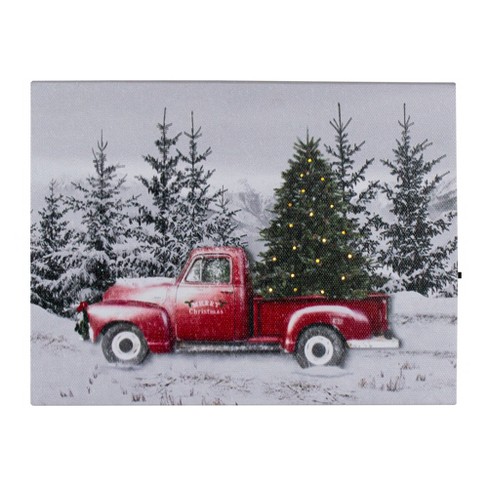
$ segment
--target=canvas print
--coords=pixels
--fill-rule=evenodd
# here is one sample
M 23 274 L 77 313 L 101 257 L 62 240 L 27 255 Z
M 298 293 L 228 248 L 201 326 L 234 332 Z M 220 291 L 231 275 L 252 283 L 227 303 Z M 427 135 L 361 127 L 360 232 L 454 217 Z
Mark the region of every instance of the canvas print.
M 38 82 L 31 85 L 32 126 L 31 141 L 31 401 L 33 405 L 109 405 L 452 404 L 456 402 L 457 250 L 455 110 L 455 85 L 446 83 L 125 82 Z

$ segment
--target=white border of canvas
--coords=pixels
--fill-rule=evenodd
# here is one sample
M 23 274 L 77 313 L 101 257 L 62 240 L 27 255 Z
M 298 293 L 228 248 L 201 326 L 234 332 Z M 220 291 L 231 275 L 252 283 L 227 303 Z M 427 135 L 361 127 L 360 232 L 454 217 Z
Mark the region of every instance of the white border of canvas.
M 125 486 L 165 483 L 206 486 L 247 486 L 259 479 L 259 485 L 303 486 L 325 482 L 378 487 L 440 484 L 454 486 L 485 478 L 482 450 L 474 447 L 487 433 L 484 346 L 487 342 L 482 303 L 484 264 L 483 193 L 486 177 L 484 118 L 487 112 L 486 76 L 482 70 L 486 37 L 481 8 L 473 2 L 463 3 L 412 1 L 407 4 L 383 1 L 303 2 L 161 2 L 143 1 L 132 3 L 90 1 L 74 3 L 47 0 L 43 2 L 18 1 L 3 7 L 1 32 L 3 73 L 0 95 L 4 190 L 2 194 L 2 245 L 4 293 L 3 308 L 2 403 L 3 485 L 16 478 L 18 485 L 85 486 L 89 484 Z M 460 268 L 464 275 L 460 285 L 458 405 L 453 407 L 344 407 L 134 408 L 112 407 L 34 408 L 29 405 L 29 321 L 28 292 L 30 85 L 31 80 L 137 79 L 302 80 L 313 81 L 436 81 L 457 82 L 457 105 Z M 123 424 L 136 426 L 136 442 L 129 442 Z

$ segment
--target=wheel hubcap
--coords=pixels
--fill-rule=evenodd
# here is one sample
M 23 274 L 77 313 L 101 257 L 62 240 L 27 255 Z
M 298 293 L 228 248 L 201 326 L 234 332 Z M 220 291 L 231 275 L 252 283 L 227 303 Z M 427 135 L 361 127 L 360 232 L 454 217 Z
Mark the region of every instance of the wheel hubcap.
M 133 347 L 133 344 L 131 340 L 127 338 L 121 340 L 119 346 L 122 352 L 126 353 L 130 351 Z
M 124 361 L 128 361 L 136 358 L 139 353 L 141 349 L 141 342 L 138 336 L 134 332 L 128 331 L 123 331 L 116 335 L 113 340 L 112 345 L 112 349 L 115 356 L 120 360 Z
M 327 337 L 323 336 L 314 336 L 307 341 L 304 348 L 305 356 L 309 362 L 313 365 L 324 365 L 328 363 L 332 358 L 334 350 L 332 342 Z
M 321 343 L 317 343 L 312 346 L 312 354 L 316 357 L 321 357 L 326 353 L 326 349 L 325 346 Z

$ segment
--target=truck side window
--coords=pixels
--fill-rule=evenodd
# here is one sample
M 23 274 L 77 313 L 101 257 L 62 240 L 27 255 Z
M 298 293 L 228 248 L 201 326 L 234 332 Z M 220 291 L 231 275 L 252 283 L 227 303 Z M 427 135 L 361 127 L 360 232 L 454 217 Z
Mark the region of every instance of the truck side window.
M 202 265 L 202 259 L 197 259 L 193 264 L 191 268 L 187 274 L 186 279 L 187 282 L 200 282 L 202 281 L 201 277 Z
M 202 282 L 211 283 L 230 283 L 230 260 L 227 258 L 206 258 L 203 263 L 202 278 Z
M 211 283 L 230 283 L 230 263 L 229 259 L 225 258 L 208 258 L 204 260 L 203 264 L 202 277 L 202 282 Z
M 185 281 L 195 283 L 199 282 L 208 283 L 230 283 L 230 260 L 227 258 L 200 258 L 195 260 L 187 274 Z

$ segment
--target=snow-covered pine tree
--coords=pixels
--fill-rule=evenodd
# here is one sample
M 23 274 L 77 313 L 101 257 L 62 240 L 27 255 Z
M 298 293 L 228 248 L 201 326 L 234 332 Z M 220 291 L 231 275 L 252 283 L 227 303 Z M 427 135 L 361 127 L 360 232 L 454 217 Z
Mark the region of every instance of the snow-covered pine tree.
M 32 268 L 33 264 L 41 255 L 42 250 L 40 246 L 41 242 L 39 238 L 39 228 L 37 222 L 32 222 L 31 218 L 30 233 L 30 253 L 31 275 L 31 303 L 36 303 L 32 301 Z M 31 208 L 31 217 L 33 212 Z
M 119 277 L 123 277 L 131 274 L 130 265 L 125 265 L 124 261 L 130 257 L 130 248 L 124 251 L 124 247 L 131 235 L 131 227 L 129 221 L 129 213 L 136 203 L 136 197 L 125 199 L 121 197 L 121 192 L 127 176 L 119 177 L 117 171 L 121 166 L 108 164 L 106 150 L 108 143 L 103 140 L 103 132 L 97 144 L 98 151 L 93 150 L 93 163 L 95 174 L 86 178 L 86 184 L 72 183 L 79 195 L 67 198 L 70 209 L 81 215 L 81 229 L 76 232 L 70 248 L 65 251 L 65 261 L 66 270 L 62 277 L 63 289 L 70 299 L 73 306 L 81 300 L 95 301 L 99 299 L 104 291 Z
M 139 258 L 139 263 L 146 276 L 161 276 L 173 277 L 177 275 L 183 262 L 186 258 L 185 250 L 181 250 L 184 243 L 179 241 L 179 227 L 182 216 L 178 214 L 182 199 L 181 193 L 185 185 L 185 178 L 183 172 L 178 169 L 180 155 L 176 150 L 176 145 L 181 134 L 180 132 L 171 138 L 170 131 L 172 124 L 167 122 L 165 107 L 162 124 L 157 125 L 161 136 L 154 142 L 159 152 L 159 157 L 147 155 L 143 158 L 151 167 L 155 173 L 150 179 L 143 176 L 138 177 L 152 198 L 153 208 L 143 205 L 139 207 L 141 222 L 139 229 L 139 239 L 142 243 Z
M 229 201 L 224 194 L 228 191 L 222 186 L 216 203 L 217 211 L 211 222 L 211 232 L 213 244 L 217 246 L 242 246 L 246 244 L 243 241 L 245 235 L 236 236 L 235 232 L 238 226 L 234 218 L 240 210 L 231 210 L 229 207 Z
M 228 206 L 229 202 L 225 197 L 226 188 L 222 187 L 216 191 L 211 190 L 210 180 L 215 171 L 205 169 L 203 163 L 206 162 L 212 151 L 210 147 L 200 153 L 198 149 L 198 139 L 203 136 L 201 127 L 196 129 L 194 123 L 194 115 L 191 111 L 191 127 L 189 132 L 183 132 L 188 139 L 188 155 L 178 150 L 179 157 L 186 165 L 183 171 L 184 184 L 185 188 L 182 192 L 182 200 L 177 214 L 182 217 L 178 227 L 178 238 L 180 242 L 186 244 L 186 252 L 182 253 L 183 257 L 196 246 L 204 244 L 219 245 L 231 245 L 235 246 L 242 245 L 242 236 L 233 235 L 238 225 L 234 225 L 233 218 L 238 211 L 231 211 Z
M 177 275 L 185 261 L 190 250 L 201 244 L 214 244 L 214 230 L 227 224 L 228 212 L 226 207 L 224 212 L 218 205 L 220 196 L 224 190 L 213 192 L 209 181 L 215 170 L 207 170 L 203 164 L 211 153 L 211 147 L 200 153 L 198 149 L 198 140 L 202 135 L 201 127 L 195 129 L 193 111 L 191 115 L 191 130 L 184 133 L 189 143 L 188 153 L 184 154 L 176 146 L 182 133 L 171 136 L 169 132 L 172 124 L 167 122 L 165 108 L 162 124 L 157 124 L 161 134 L 156 143 L 159 153 L 159 157 L 148 155 L 144 158 L 156 173 L 149 179 L 142 176 L 138 177 L 152 198 L 153 208 L 141 205 L 140 210 L 139 240 L 142 242 L 139 262 L 146 276 L 162 275 L 172 277 Z M 229 235 L 228 239 L 238 244 L 239 238 Z M 187 164 L 180 170 L 180 162 Z
M 374 158 L 368 159 L 358 167 L 355 158 L 364 145 L 365 140 L 358 144 L 349 142 L 347 129 L 353 119 L 350 117 L 345 123 L 342 118 L 341 105 L 338 103 L 338 117 L 329 122 L 335 132 L 335 146 L 325 145 L 325 151 L 331 158 L 330 164 L 338 177 L 340 193 L 343 204 L 343 216 L 348 219 L 357 227 L 358 237 L 351 244 L 352 248 L 358 253 L 368 256 L 369 273 L 375 276 L 375 270 L 378 266 L 378 238 L 376 232 L 381 224 L 381 218 L 370 210 L 370 204 L 376 197 L 381 183 L 377 180 L 365 182 L 367 169 L 374 163 Z
M 294 146 L 295 152 L 287 170 L 283 172 L 283 185 L 275 191 L 276 202 L 273 211 L 275 216 L 268 227 L 261 231 L 261 235 L 268 249 L 260 255 L 261 261 L 256 264 L 256 282 L 261 292 L 267 296 L 320 295 L 331 297 L 345 297 L 362 296 L 370 289 L 370 280 L 366 271 L 365 260 L 351 245 L 358 236 L 354 223 L 346 217 L 343 200 L 334 172 L 319 150 L 320 139 L 309 138 L 308 132 L 305 142 L 299 139 Z
M 69 223 L 66 217 L 68 210 L 65 205 L 63 196 L 56 192 L 56 181 L 52 179 L 49 185 L 49 192 L 45 199 L 45 205 L 39 212 L 39 221 L 31 226 L 31 302 L 38 305 L 59 315 L 64 315 L 69 302 L 62 292 L 59 280 L 65 270 L 60 254 L 66 247 L 72 235 L 72 231 L 69 227 Z
M 427 140 L 416 144 L 412 144 L 410 132 L 413 124 L 404 104 L 403 111 L 403 121 L 398 122 L 401 128 L 401 136 L 394 151 L 394 160 L 381 160 L 395 179 L 395 184 L 382 184 L 382 190 L 392 204 L 391 214 L 394 222 L 385 225 L 382 235 L 387 247 L 382 253 L 383 261 L 400 280 L 399 286 L 408 291 L 415 291 L 424 295 L 441 291 L 447 286 L 452 285 L 457 279 L 455 268 L 450 265 L 450 258 L 457 248 L 457 236 L 442 245 L 434 243 L 452 226 L 455 212 L 448 212 L 438 220 L 432 220 L 429 215 L 429 206 L 434 190 L 447 173 L 441 175 L 437 174 L 429 180 L 430 171 L 446 156 L 441 156 L 430 161 L 424 161 L 424 151 L 433 144 Z
M 188 155 L 178 150 L 179 157 L 186 165 L 183 170 L 184 188 L 178 214 L 183 217 L 178 228 L 178 239 L 186 244 L 187 249 L 185 255 L 196 246 L 211 239 L 212 233 L 210 218 L 210 211 L 212 204 L 216 204 L 222 191 L 212 192 L 209 181 L 215 170 L 206 170 L 203 165 L 212 151 L 210 147 L 206 148 L 202 153 L 198 152 L 198 139 L 202 137 L 202 128 L 195 129 L 193 112 L 191 112 L 191 125 L 190 132 L 183 132 L 188 139 Z

